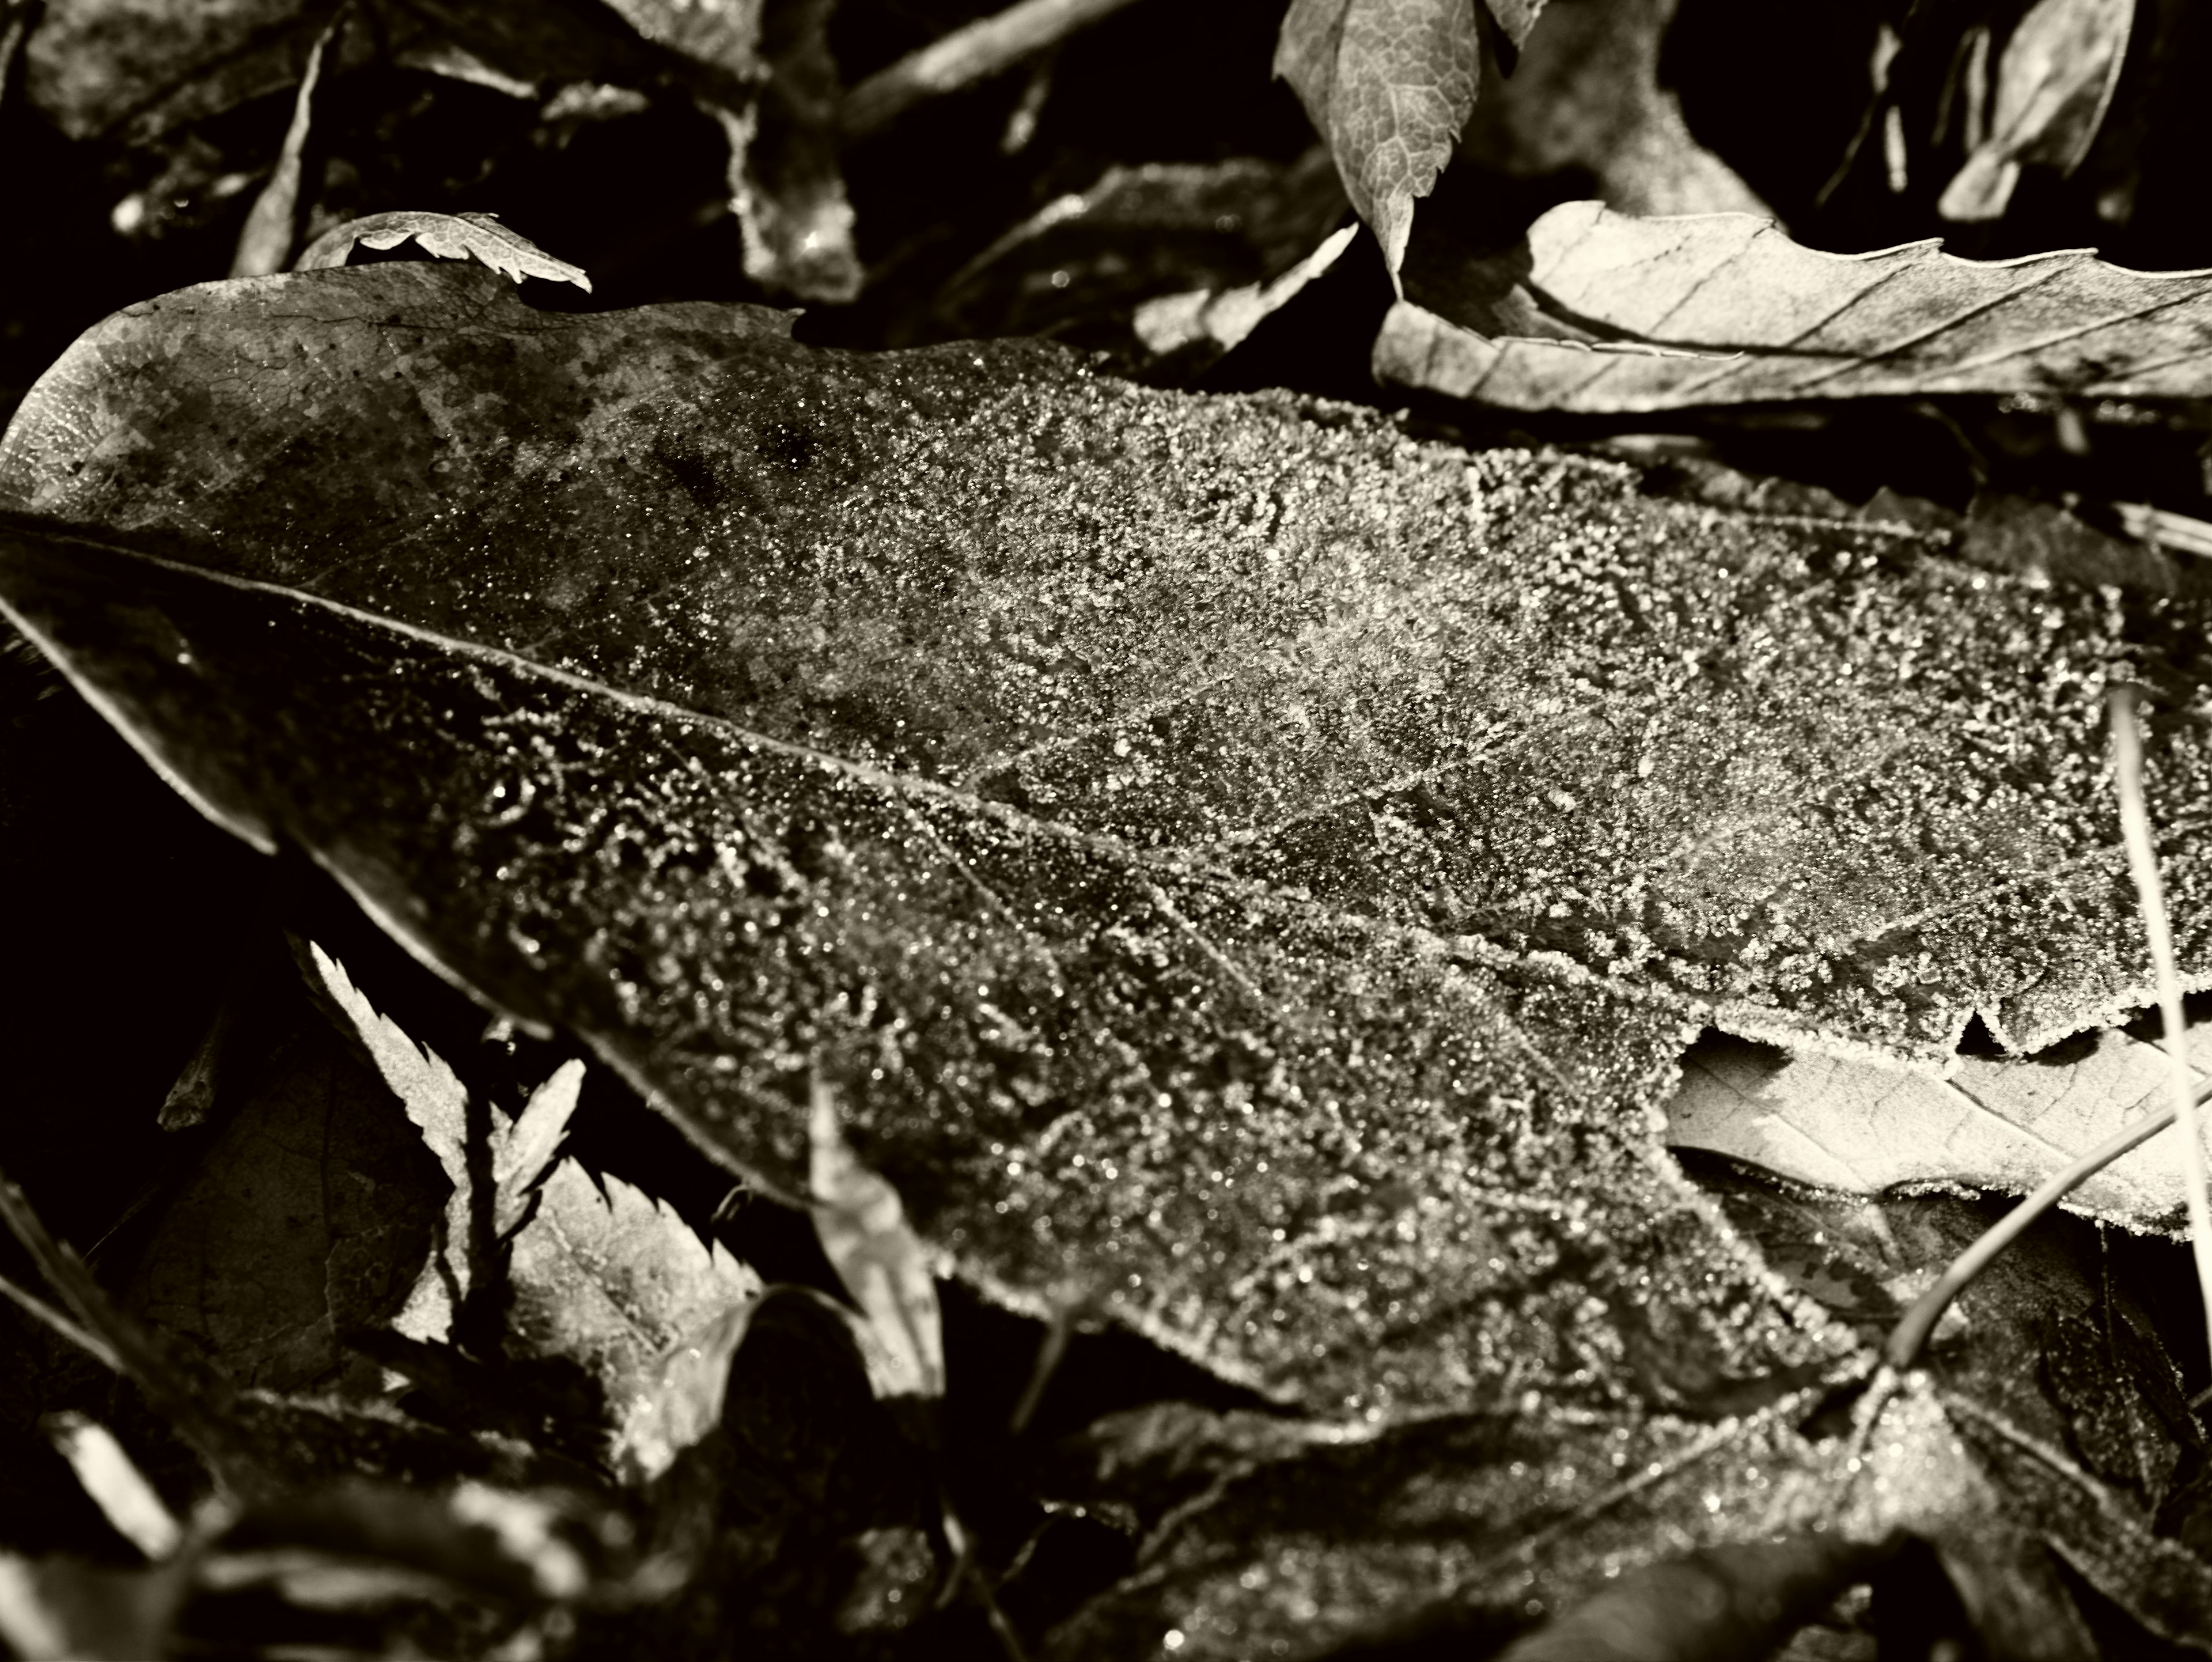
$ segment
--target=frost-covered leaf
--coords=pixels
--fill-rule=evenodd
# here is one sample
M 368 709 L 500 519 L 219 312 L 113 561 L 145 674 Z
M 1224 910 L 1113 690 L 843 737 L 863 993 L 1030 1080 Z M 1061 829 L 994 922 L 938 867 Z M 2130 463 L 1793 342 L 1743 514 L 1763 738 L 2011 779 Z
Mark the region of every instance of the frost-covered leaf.
M 1682 1086 L 1668 1107 L 1668 1143 L 1727 1154 L 1801 1182 L 1851 1193 L 1873 1194 L 1906 1185 L 1950 1183 L 2016 1194 L 2030 1192 L 2055 1172 L 2167 1104 L 2169 1061 L 2159 1047 L 2111 1028 L 2067 1044 L 2059 1056 L 2038 1060 L 1964 1056 L 1946 1077 L 1723 1040 L 1698 1045 L 1686 1060 Z M 2073 1192 L 2064 1205 L 2138 1229 L 2175 1227 L 2185 1204 L 2179 1150 L 2169 1130 L 2126 1155 Z
M 1797 246 L 1773 222 L 1736 214 L 1640 221 L 1587 201 L 1554 207 L 1534 223 L 1521 249 L 1460 273 L 1426 298 L 1443 314 L 1407 302 L 1393 310 L 1375 347 L 1375 373 L 1392 384 L 1513 408 L 1613 411 L 1799 399 L 2021 392 L 2120 397 L 2191 397 L 2212 387 L 2212 274 L 2129 272 L 2077 250 L 1983 264 L 1954 259 L 1932 240 L 1865 254 L 1834 255 Z
M 589 293 L 592 284 L 582 270 L 548 255 L 526 239 L 504 227 L 495 215 L 472 212 L 453 215 L 433 212 L 397 211 L 372 215 L 335 228 L 323 234 L 301 255 L 296 269 L 308 271 L 343 266 L 356 244 L 376 250 L 390 250 L 411 239 L 425 251 L 441 259 L 478 261 L 519 283 L 527 277 L 572 283 Z
M 1192 1522 L 1096 1630 L 1158 1635 L 1182 1609 L 1218 1609 L 1206 1646 L 1235 1654 L 1245 1619 L 1317 1649 L 1419 1587 L 1557 1606 L 1660 1551 L 1813 1521 L 1849 1476 L 1844 1440 L 1802 1438 L 1797 1415 L 1867 1352 L 1774 1277 L 1663 1156 L 1656 1135 L 1681 1044 L 1703 1025 L 1924 1061 L 1948 1055 L 1973 1013 L 2015 1045 L 2084 1027 L 2137 998 L 2144 971 L 2104 792 L 2098 692 L 2130 652 L 2178 667 L 2153 790 L 2192 971 L 2212 969 L 2206 874 L 2189 841 L 2211 786 L 2190 613 L 1970 570 L 1928 557 L 1917 533 L 1735 514 L 1647 496 L 1633 470 L 1567 458 L 1415 445 L 1378 419 L 1284 399 L 1185 399 L 1094 378 L 1049 348 L 974 344 L 878 357 L 810 351 L 747 309 L 693 304 L 584 317 L 532 313 L 487 272 L 392 265 L 185 291 L 112 320 L 33 391 L 0 452 L 0 484 L 19 505 L 110 529 L 91 537 L 15 514 L 0 526 L 0 593 L 79 686 L 220 824 L 311 851 L 404 941 L 517 1019 L 574 1030 L 714 1154 L 772 1193 L 805 1195 L 811 1080 L 839 1081 L 851 1137 L 963 1276 L 1024 1307 L 1121 1320 L 1315 1416 L 1306 1452 L 1341 1468 L 1333 1507 L 1287 1468 L 1239 1493 L 1285 1525 L 1232 1564 L 1230 1512 Z M 1923 1486 L 1876 1485 L 1850 1502 L 1870 1530 L 1972 1488 L 1935 1411 L 1885 1445 Z M 1317 1540 L 1382 1543 L 1316 1604 Z
M 1329 144 L 1352 205 L 1375 231 L 1394 276 L 1403 260 L 1416 198 L 1430 194 L 1476 100 L 1481 49 L 1474 0 L 1292 0 L 1281 28 L 1273 68 L 1297 92 L 1316 130 Z
M 514 1120 L 489 1107 L 493 1232 L 505 1245 L 508 1353 L 517 1358 L 562 1358 L 581 1364 L 601 1387 L 611 1411 L 620 1419 L 658 1372 L 663 1354 L 727 1308 L 749 1304 L 761 1291 L 760 1279 L 718 1245 L 708 1245 L 671 1208 L 610 1174 L 595 1182 L 574 1160 L 553 1160 L 575 1105 L 584 1064 L 572 1061 L 556 1072 Z M 394 1326 L 411 1338 L 443 1341 L 453 1325 L 453 1294 L 467 1294 L 480 1271 L 465 1249 L 472 1238 L 473 1202 L 466 1147 L 465 1092 L 436 1056 L 422 1050 L 364 1000 L 327 954 L 311 947 L 311 960 L 330 995 L 354 1023 L 452 1181 L 442 1257 L 425 1266 Z

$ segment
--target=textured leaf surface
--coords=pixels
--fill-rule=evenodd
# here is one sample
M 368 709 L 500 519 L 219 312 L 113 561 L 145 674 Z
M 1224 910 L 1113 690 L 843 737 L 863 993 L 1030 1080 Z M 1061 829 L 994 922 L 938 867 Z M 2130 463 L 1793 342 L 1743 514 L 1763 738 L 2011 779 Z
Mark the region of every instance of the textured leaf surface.
M 2006 1038 L 2068 1032 L 2134 998 L 2142 971 L 2100 782 L 2097 691 L 2136 637 L 2161 662 L 2193 663 L 2185 618 L 1931 561 L 1908 533 L 1759 520 L 1647 498 L 1632 471 L 1561 458 L 1416 446 L 1374 418 L 1283 399 L 1188 399 L 1090 378 L 1048 349 L 964 346 L 874 358 L 808 351 L 746 309 L 691 305 L 586 318 L 530 313 L 489 272 L 397 265 L 191 289 L 118 316 L 35 388 L 0 453 L 0 484 L 20 506 L 112 528 L 106 539 L 7 519 L 0 567 L 8 606 L 165 773 L 241 835 L 309 849 L 404 941 L 519 1019 L 572 1027 L 720 1159 L 794 1199 L 805 1195 L 811 1081 L 837 1085 L 854 1140 L 964 1275 L 1024 1305 L 1115 1317 L 1329 1420 L 1308 1442 L 1406 1447 L 1403 1465 L 1344 1458 L 1338 1507 L 1313 1522 L 1314 1490 L 1249 1490 L 1291 1522 L 1258 1533 L 1222 1512 L 1160 1549 L 1183 1555 L 1113 1607 L 1157 1635 L 1183 1610 L 1221 1610 L 1198 1653 L 1234 1653 L 1239 1621 L 1316 1648 L 1419 1583 L 1484 1600 L 1578 1598 L 1687 1514 L 1721 1534 L 1806 1521 L 1832 1497 L 1841 1445 L 1802 1442 L 1788 1405 L 1863 1356 L 1854 1336 L 1778 1286 L 1661 1154 L 1656 1134 L 1681 1043 L 1706 1023 L 1934 1062 L 1975 1012 Z M 2186 703 L 2163 721 L 2154 792 L 2183 919 L 2209 917 L 2187 840 L 2206 786 L 2201 714 Z M 1327 1542 L 1362 1535 L 1361 1517 L 1405 1525 L 1314 1612 Z M 1695 1511 L 1709 1458 L 1726 1505 Z
M 1554 207 L 1534 224 L 1522 249 L 1461 273 L 1451 289 L 1394 308 L 1374 350 L 1376 374 L 1395 384 L 1513 408 L 1622 411 L 1793 399 L 2020 392 L 2122 397 L 2192 397 L 2212 384 L 2212 274 L 2129 272 L 2077 250 L 1983 264 L 1954 259 L 1932 240 L 1856 256 L 1828 254 L 1795 245 L 1772 222 L 1730 214 L 1644 222 L 1585 201 Z
M 1668 1144 L 1725 1154 L 1801 1182 L 1870 1195 L 1902 1185 L 1950 1183 L 2023 1195 L 2060 1168 L 2167 1104 L 2169 1062 L 2160 1048 L 2110 1028 L 2063 1048 L 2068 1060 L 1963 1057 L 1949 1077 L 1939 1079 L 1830 1056 L 1792 1056 L 1764 1046 L 1703 1044 L 1686 1059 L 1682 1086 L 1667 1109 Z M 2076 1190 L 2063 1203 L 2070 1208 L 2141 1229 L 2179 1227 L 2185 1202 L 2179 1150 L 2170 1130 L 2128 1154 Z M 2191 1054 L 2202 1054 L 2205 1039 L 2197 1036 Z
M 391 1113 L 385 1083 L 350 1050 L 319 1014 L 304 1008 L 252 1068 L 234 1056 L 225 1073 L 244 1084 L 225 1101 L 222 1124 L 162 1212 L 127 1289 L 126 1301 L 140 1313 L 202 1344 L 241 1385 L 289 1391 L 333 1385 L 349 1361 L 339 1336 L 396 1312 L 427 1250 L 438 1208 L 436 1176 L 407 1126 Z
M 1297 92 L 1316 130 L 1329 143 L 1352 204 L 1374 230 L 1394 274 L 1404 259 L 1415 199 L 1431 192 L 1476 100 L 1480 47 L 1474 0 L 1293 0 L 1282 27 L 1273 67 Z

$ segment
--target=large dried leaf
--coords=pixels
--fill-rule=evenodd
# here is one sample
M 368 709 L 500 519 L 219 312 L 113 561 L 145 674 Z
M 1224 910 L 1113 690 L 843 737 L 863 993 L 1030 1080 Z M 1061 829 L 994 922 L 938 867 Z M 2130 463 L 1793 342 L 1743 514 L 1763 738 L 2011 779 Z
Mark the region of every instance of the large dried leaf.
M 965 1276 L 1029 1307 L 1115 1316 L 1207 1362 L 1409 1456 L 1346 1468 L 1329 1539 L 1397 1516 L 1399 1543 L 1294 1631 L 1312 1649 L 1424 1580 L 1559 1604 L 1661 1548 L 1686 1505 L 1705 1539 L 1811 1521 L 1846 1476 L 1840 1442 L 1807 1443 L 1787 1408 L 1865 1353 L 1768 1275 L 1659 1153 L 1656 1133 L 1680 1044 L 1705 1023 L 1931 1061 L 1976 1013 L 2011 1039 L 2071 1031 L 2136 996 L 2144 975 L 2103 793 L 2096 695 L 2133 630 L 2163 662 L 2194 663 L 2186 618 L 1944 565 L 1904 533 L 1760 520 L 1650 499 L 1625 467 L 1412 445 L 1379 420 L 1284 399 L 1188 399 L 1095 379 L 1047 348 L 964 346 L 874 358 L 808 351 L 744 308 L 687 305 L 592 317 L 530 313 L 488 272 L 388 265 L 185 290 L 103 325 L 34 390 L 0 453 L 0 484 L 21 506 L 111 528 L 104 538 L 5 520 L 0 593 L 82 690 L 219 823 L 309 849 L 415 949 L 520 1020 L 572 1027 L 714 1154 L 773 1190 L 804 1195 L 811 1081 L 837 1085 L 856 1141 Z M 1244 1583 L 1193 1537 L 1191 1580 L 1121 1606 L 1150 1622 L 1188 1598 L 1294 1613 L 1323 1564 L 1296 1529 L 1273 1558 L 1305 1579 Z M 2193 706 L 2162 721 L 2154 811 L 2180 836 L 2201 819 L 2208 759 Z M 2169 863 L 2183 919 L 2209 917 L 2185 839 Z M 1696 1510 L 1707 1458 L 1755 1503 Z M 1424 1463 L 1429 1435 L 1465 1443 L 1445 1477 Z M 1863 1501 L 1869 1526 L 1898 1522 L 1897 1485 Z M 2190 965 L 2212 965 L 2203 923 L 2184 923 Z
M 2129 272 L 2077 250 L 1983 264 L 1954 259 L 1932 240 L 1848 257 L 1802 248 L 1771 222 L 1736 214 L 1641 221 L 1589 202 L 1562 204 L 1542 216 L 1513 253 L 1468 265 L 1392 311 L 1374 350 L 1376 375 L 1395 384 L 1512 408 L 1615 411 L 1795 399 L 2015 392 L 2120 397 L 2193 396 L 2212 385 L 2212 272 Z
M 1416 198 L 1430 194 L 1476 100 L 1481 50 L 1475 0 L 1292 0 L 1281 28 L 1273 68 L 1297 92 L 1317 131 L 1328 142 L 1352 206 L 1374 230 L 1394 275 L 1403 260 Z

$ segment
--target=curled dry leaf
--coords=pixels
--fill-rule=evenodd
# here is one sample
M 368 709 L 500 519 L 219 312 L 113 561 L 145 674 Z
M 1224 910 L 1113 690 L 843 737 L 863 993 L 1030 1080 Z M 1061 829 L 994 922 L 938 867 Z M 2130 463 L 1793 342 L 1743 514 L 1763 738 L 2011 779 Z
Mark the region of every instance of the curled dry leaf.
M 1963 222 L 1993 221 L 2004 214 L 2026 162 L 2041 163 L 2069 174 L 2085 158 L 2097 137 L 2126 60 L 2136 9 L 2133 0 L 2036 0 L 2008 37 L 1996 71 L 1989 131 L 1943 192 L 1938 210 L 1946 218 Z
M 335 228 L 321 235 L 301 255 L 296 269 L 305 271 L 343 266 L 355 245 L 389 251 L 412 238 L 424 251 L 443 259 L 477 260 L 520 283 L 526 277 L 572 283 L 589 293 L 592 285 L 583 271 L 550 256 L 501 223 L 496 216 L 475 212 L 453 215 L 429 212 L 402 211 L 372 215 Z
M 1402 303 L 1392 311 L 1375 346 L 1375 373 L 1390 384 L 1514 408 L 1619 412 L 1795 399 L 2023 392 L 2118 397 L 2192 397 L 2212 388 L 2212 272 L 2137 273 L 2104 264 L 2081 250 L 1981 264 L 1951 258 L 1934 240 L 1846 257 L 1802 248 L 1770 221 L 1732 214 L 1644 222 L 1585 201 L 1559 205 L 1539 218 L 1519 250 L 1458 273 L 1449 289 L 1424 291 L 1446 314 Z

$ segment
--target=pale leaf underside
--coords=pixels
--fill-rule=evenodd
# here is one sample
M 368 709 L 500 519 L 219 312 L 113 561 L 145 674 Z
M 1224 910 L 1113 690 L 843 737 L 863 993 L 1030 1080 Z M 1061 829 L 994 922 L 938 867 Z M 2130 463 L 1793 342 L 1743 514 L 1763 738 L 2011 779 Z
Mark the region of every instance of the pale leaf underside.
M 1759 1047 L 1708 1045 L 1693 1053 L 1667 1113 L 1669 1146 L 1721 1152 L 1802 1182 L 1851 1193 L 1875 1194 L 1917 1185 L 1949 1184 L 2018 1194 L 2031 1191 L 2057 1170 L 2168 1103 L 2167 1059 L 2158 1047 L 2112 1028 L 2069 1047 L 2071 1061 L 1964 1057 L 1947 1079 L 1816 1055 L 1788 1056 Z M 2141 1229 L 2174 1228 L 2185 1202 L 2178 1153 L 2170 1131 L 2130 1153 L 2084 1184 L 2065 1202 L 2069 1208 Z M 2191 1054 L 2203 1054 L 2201 1029 Z
M 1510 262 L 1517 304 L 1447 318 L 1407 302 L 1394 308 L 1374 349 L 1376 374 L 1396 384 L 1512 408 L 1626 411 L 1798 399 L 2021 392 L 2115 397 L 2197 396 L 2212 382 L 2212 272 L 2137 273 L 2105 264 L 2085 250 L 2045 253 L 2000 262 L 1966 262 L 1943 253 L 1935 240 L 1847 257 L 1796 245 L 1772 222 L 1738 214 L 1640 221 L 1584 201 L 1551 209 L 1528 231 L 1525 261 Z M 1548 338 L 1509 338 L 1497 325 L 1502 318 L 1542 319 Z
M 550 256 L 489 215 L 479 213 L 453 215 L 422 211 L 392 211 L 349 222 L 325 233 L 301 254 L 296 268 L 304 271 L 343 266 L 355 245 L 386 252 L 411 240 L 425 251 L 442 259 L 474 259 L 519 283 L 526 277 L 571 283 L 589 293 L 592 285 L 582 270 Z

